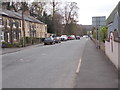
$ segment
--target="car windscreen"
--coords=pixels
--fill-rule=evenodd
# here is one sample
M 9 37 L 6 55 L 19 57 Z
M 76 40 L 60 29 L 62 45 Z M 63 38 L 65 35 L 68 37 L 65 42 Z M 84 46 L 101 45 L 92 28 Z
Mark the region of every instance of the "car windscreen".
M 51 38 L 47 38 L 44 40 L 51 40 Z

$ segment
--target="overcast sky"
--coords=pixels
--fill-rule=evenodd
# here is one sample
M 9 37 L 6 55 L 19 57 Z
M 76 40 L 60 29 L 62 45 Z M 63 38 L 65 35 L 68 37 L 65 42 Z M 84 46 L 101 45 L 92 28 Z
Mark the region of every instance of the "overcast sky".
M 66 0 L 70 2 L 72 1 L 75 2 L 79 3 L 78 4 L 79 9 L 80 7 L 79 12 L 79 24 L 87 25 L 91 25 L 92 23 L 92 16 L 106 16 L 106 19 L 117 5 L 120 0 Z
M 57 1 L 61 1 L 59 2 L 63 1 L 74 2 L 78 3 L 79 11 L 79 22 L 77 23 L 85 25 L 91 25 L 92 23 L 92 17 L 95 16 L 106 16 L 107 19 L 110 14 L 114 9 L 117 5 L 120 0 L 54 0 Z M 35 0 L 30 0 L 33 1 Z M 37 0 L 40 1 L 42 0 Z M 53 0 L 49 0 L 51 1 Z

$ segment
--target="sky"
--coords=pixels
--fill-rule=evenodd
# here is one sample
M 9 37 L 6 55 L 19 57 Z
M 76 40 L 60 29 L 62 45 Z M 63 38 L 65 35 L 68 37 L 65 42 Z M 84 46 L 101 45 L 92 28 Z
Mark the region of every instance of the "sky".
M 79 11 L 78 15 L 79 13 L 79 22 L 77 23 L 84 25 L 91 25 L 92 23 L 92 17 L 95 16 L 106 16 L 107 19 L 110 14 L 114 9 L 117 5 L 120 0 L 66 0 L 70 2 L 72 1 L 78 3 Z
M 120 0 L 56 0 L 58 1 L 62 2 L 60 1 L 76 2 L 78 4 L 79 10 L 78 14 L 79 16 L 78 20 L 79 22 L 77 23 L 84 25 L 91 25 L 92 23 L 92 17 L 95 16 L 106 16 L 106 20 L 110 14 L 114 9 L 117 5 Z M 33 1 L 35 0 L 30 0 Z M 37 0 L 40 1 L 42 0 Z

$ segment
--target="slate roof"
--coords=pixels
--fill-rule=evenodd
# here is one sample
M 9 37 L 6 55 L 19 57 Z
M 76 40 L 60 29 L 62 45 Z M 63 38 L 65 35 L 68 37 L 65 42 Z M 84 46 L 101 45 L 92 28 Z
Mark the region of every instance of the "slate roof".
M 12 18 L 21 19 L 21 18 L 15 15 L 13 11 L 5 10 L 4 10 L 0 11 L 1 16 L 2 15 L 5 16 Z
M 37 23 L 44 24 L 44 23 L 37 19 L 33 17 L 28 15 L 27 17 L 31 19 L 33 22 Z
M 0 9 L 0 15 L 6 16 L 12 18 L 18 19 L 22 20 L 22 14 L 20 13 L 8 10 L 3 10 L 1 11 Z M 33 17 L 28 15 L 24 15 L 24 19 L 27 21 L 34 22 L 35 23 L 44 24 L 44 23 Z

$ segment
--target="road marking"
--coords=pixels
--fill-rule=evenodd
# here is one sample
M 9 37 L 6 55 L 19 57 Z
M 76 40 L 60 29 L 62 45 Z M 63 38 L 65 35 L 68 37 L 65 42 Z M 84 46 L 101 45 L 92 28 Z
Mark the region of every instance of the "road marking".
M 78 65 L 76 72 L 77 73 L 79 73 L 81 64 L 81 60 L 80 58 Z
M 40 55 L 48 55 L 44 53 L 43 53 Z
M 23 61 L 23 59 L 19 59 L 22 61 Z
M 22 59 L 20 59 L 20 62 L 24 62 L 24 60 Z

